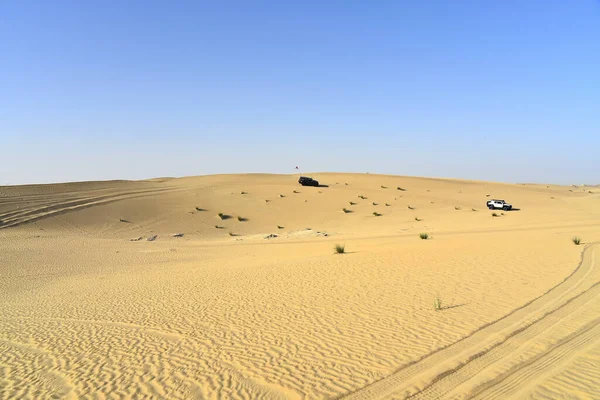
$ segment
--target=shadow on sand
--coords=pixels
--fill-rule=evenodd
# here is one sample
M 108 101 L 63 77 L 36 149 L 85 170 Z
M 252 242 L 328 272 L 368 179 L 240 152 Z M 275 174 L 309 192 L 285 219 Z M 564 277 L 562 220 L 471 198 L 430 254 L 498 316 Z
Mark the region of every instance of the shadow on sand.
M 462 303 L 460 304 L 452 305 L 448 306 L 444 306 L 439 310 L 446 310 L 461 307 L 467 305 L 467 303 Z

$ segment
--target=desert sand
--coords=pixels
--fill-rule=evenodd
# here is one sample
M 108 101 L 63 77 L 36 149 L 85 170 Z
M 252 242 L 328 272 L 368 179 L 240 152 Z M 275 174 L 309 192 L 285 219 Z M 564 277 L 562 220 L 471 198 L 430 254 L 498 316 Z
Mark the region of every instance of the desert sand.
M 254 174 L 0 187 L 0 398 L 199 398 L 203 399 L 272 398 L 424 398 L 600 398 L 600 187 L 497 183 L 365 174 L 308 173 L 327 187 L 301 187 L 295 175 Z M 491 198 L 505 199 L 519 209 L 493 216 L 484 203 Z M 334 253 L 335 244 L 345 245 L 345 254 Z M 581 237 L 580 246 L 572 243 L 575 236 Z

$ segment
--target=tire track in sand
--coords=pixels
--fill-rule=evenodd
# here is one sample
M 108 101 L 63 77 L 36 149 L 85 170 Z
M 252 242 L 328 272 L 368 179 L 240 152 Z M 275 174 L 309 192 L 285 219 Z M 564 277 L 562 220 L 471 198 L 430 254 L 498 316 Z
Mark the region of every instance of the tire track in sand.
M 168 188 L 170 189 L 154 189 L 126 192 L 118 192 L 113 194 L 86 198 L 75 198 L 65 201 L 56 202 L 50 195 L 47 199 L 47 203 L 43 204 L 34 204 L 26 208 L 12 211 L 0 214 L 0 229 L 3 229 L 17 226 L 54 216 L 99 205 L 103 205 L 122 200 L 130 199 L 171 192 L 177 189 Z
M 579 351 L 587 349 L 597 345 L 600 337 L 600 318 L 596 318 L 568 336 L 559 341 L 547 350 L 523 363 L 517 365 L 505 373 L 492 380 L 481 385 L 471 392 L 469 398 L 485 399 L 490 398 L 507 398 L 517 391 L 524 390 L 528 380 L 541 375 L 549 375 L 554 373 L 560 369 L 560 363 L 570 358 Z
M 552 288 L 541 296 L 531 301 L 500 319 L 484 326 L 458 342 L 430 354 L 384 378 L 342 397 L 346 399 L 409 398 L 440 398 L 463 397 L 458 393 L 451 394 L 458 386 L 471 379 L 484 369 L 497 369 L 505 359 L 519 354 L 519 347 L 532 340 L 537 339 L 550 329 L 567 323 L 566 319 L 573 313 L 585 308 L 588 303 L 600 304 L 600 286 L 595 271 L 597 243 L 590 243 L 584 248 L 580 262 L 575 270 L 562 282 Z M 512 367 L 512 377 L 522 369 L 540 365 L 541 360 L 554 354 L 562 354 L 558 349 L 570 349 L 585 344 L 587 340 L 597 339 L 599 319 L 582 321 L 583 325 L 569 336 L 560 339 L 532 359 L 523 361 L 521 367 Z M 494 382 L 511 382 L 506 372 L 497 376 L 491 376 L 488 385 L 495 386 Z M 485 384 L 480 386 L 470 393 L 478 396 L 489 390 Z

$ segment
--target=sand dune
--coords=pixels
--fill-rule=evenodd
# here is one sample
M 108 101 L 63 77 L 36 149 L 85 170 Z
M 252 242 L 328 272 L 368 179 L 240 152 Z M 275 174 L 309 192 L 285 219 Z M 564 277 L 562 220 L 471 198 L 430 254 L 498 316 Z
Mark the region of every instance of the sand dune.
M 361 174 L 314 174 L 326 187 L 300 187 L 292 175 L 249 174 L 122 181 L 0 187 L 0 398 L 78 398 L 82 397 L 189 398 L 558 398 L 600 398 L 600 225 L 600 192 L 597 187 L 512 184 Z M 493 214 L 484 205 L 488 198 L 504 198 L 520 210 Z M 346 254 L 333 254 L 337 243 L 346 245 Z M 576 235 L 583 239 L 579 247 L 570 240 Z M 434 310 L 436 298 L 442 301 L 442 310 Z M 423 231 L 431 235 L 427 241 L 418 237 Z

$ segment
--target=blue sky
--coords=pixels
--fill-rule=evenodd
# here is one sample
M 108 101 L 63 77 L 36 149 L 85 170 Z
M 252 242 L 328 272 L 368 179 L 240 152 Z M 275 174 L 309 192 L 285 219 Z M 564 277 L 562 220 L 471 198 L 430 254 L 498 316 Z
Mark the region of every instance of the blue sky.
M 292 173 L 296 164 L 304 171 L 364 172 L 506 181 L 511 182 L 600 183 L 600 0 L 415 1 L 352 2 L 348 1 L 259 2 L 145 1 L 8 1 L 0 3 L 0 184 L 38 183 L 79 180 L 126 179 L 242 172 Z

